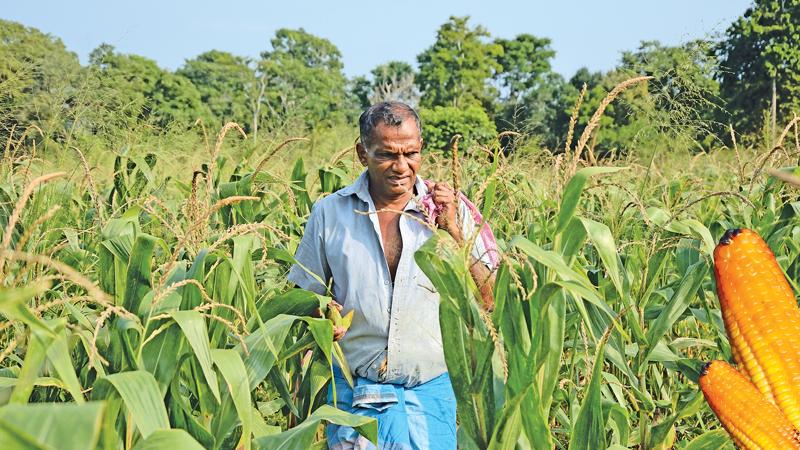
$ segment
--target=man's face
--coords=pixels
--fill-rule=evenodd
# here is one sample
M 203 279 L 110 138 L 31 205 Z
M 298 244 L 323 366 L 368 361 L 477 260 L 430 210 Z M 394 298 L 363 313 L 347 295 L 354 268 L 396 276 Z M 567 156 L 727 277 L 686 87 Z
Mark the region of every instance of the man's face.
M 358 148 L 359 161 L 368 169 L 372 188 L 377 190 L 376 194 L 389 197 L 396 197 L 408 192 L 413 192 L 416 176 L 421 164 L 421 153 L 422 141 L 415 120 L 411 118 L 406 118 L 400 126 L 387 125 L 381 122 L 374 129 L 368 148 L 359 143 Z

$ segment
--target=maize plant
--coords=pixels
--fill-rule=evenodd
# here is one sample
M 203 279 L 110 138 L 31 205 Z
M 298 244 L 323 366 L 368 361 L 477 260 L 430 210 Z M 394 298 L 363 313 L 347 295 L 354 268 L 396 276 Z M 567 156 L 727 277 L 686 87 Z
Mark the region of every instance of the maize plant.
M 4 340 L 0 381 L 0 442 L 13 448 L 105 449 L 132 448 L 308 448 L 321 440 L 318 431 L 322 422 L 348 424 L 375 441 L 375 421 L 350 415 L 324 404 L 333 363 L 345 364 L 328 319 L 309 316 L 317 309 L 324 310 L 330 298 L 297 289 L 282 290 L 274 273 L 286 270 L 292 249 L 285 246 L 298 236 L 296 213 L 309 210 L 302 162 L 297 163 L 290 190 L 268 196 L 263 194 L 276 179 L 269 174 L 240 171 L 223 180 L 219 172 L 196 173 L 186 187 L 187 197 L 178 204 L 160 200 L 163 184 L 154 180 L 150 171 L 158 162 L 152 154 L 142 161 L 118 159 L 112 184 L 95 186 L 105 192 L 73 193 L 69 184 L 55 185 L 62 173 L 37 178 L 24 187 L 12 172 L 4 191 L 15 206 L 3 216 L 5 225 L 0 260 L 4 288 L 0 292 L 1 329 Z M 270 208 L 283 201 L 293 194 L 294 209 Z M 81 213 L 88 205 L 95 210 L 91 217 Z M 38 204 L 49 200 L 62 206 Z M 30 239 L 33 232 L 45 239 Z
M 340 347 L 332 339 L 332 322 L 345 327 L 350 319 L 325 310 L 329 298 L 289 287 L 284 279 L 313 202 L 358 177 L 360 168 L 340 152 L 327 159 L 270 160 L 280 146 L 264 148 L 237 141 L 223 149 L 224 132 L 204 152 L 174 144 L 202 164 L 180 164 L 147 147 L 131 148 L 109 158 L 97 154 L 75 155 L 75 165 L 56 171 L 48 162 L 9 156 L 0 162 L 0 442 L 26 448 L 324 448 L 323 423 L 347 424 L 374 439 L 377 424 L 324 405 L 331 365 L 344 363 Z M 477 288 L 468 273 L 468 253 L 445 236 L 436 236 L 414 257 L 441 294 L 440 317 L 446 359 L 458 400 L 458 447 L 466 449 L 665 449 L 734 448 L 696 383 L 723 389 L 734 385 L 715 363 L 703 372 L 701 360 L 737 360 L 748 378 L 747 360 L 755 361 L 770 392 L 787 392 L 786 375 L 770 362 L 792 346 L 765 352 L 745 339 L 753 328 L 760 338 L 769 324 L 747 312 L 763 303 L 759 298 L 727 311 L 713 300 L 714 237 L 739 223 L 759 233 L 778 256 L 775 262 L 792 290 L 800 273 L 800 199 L 777 179 L 752 176 L 752 188 L 730 189 L 730 166 L 724 154 L 700 155 L 696 166 L 687 155 L 655 154 L 652 159 L 609 160 L 607 167 L 564 164 L 545 151 L 507 154 L 496 149 L 489 160 L 481 149 L 466 149 L 458 162 L 430 151 L 423 178 L 451 182 L 476 203 L 498 238 L 504 256 L 496 275 L 494 312 L 483 311 L 475 301 Z M 740 428 L 767 425 L 740 414 L 722 414 L 721 419 L 747 418 Z M 791 332 L 788 319 L 777 327 L 785 344 Z M 749 168 L 759 166 L 757 154 L 741 153 Z M 744 341 L 725 330 L 733 317 Z M 741 400 L 746 388 L 714 398 Z M 731 285 L 738 296 L 749 283 L 744 278 Z M 775 280 L 762 292 L 786 292 Z M 330 320 L 310 315 L 320 308 Z M 729 264 L 731 274 L 745 265 Z M 752 258 L 759 245 L 748 243 Z

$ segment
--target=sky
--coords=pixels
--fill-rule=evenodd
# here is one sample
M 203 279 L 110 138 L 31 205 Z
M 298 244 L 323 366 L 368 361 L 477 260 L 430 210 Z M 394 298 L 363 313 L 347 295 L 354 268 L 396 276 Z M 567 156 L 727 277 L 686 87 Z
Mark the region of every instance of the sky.
M 269 46 L 269 41 L 279 28 L 300 28 L 331 41 L 341 50 L 346 76 L 365 75 L 374 67 L 394 59 L 416 64 L 416 56 L 434 43 L 437 29 L 452 15 L 470 15 L 472 24 L 483 25 L 494 37 L 511 38 L 523 32 L 551 39 L 556 55 L 552 62 L 554 70 L 569 78 L 581 66 L 596 71 L 610 70 L 618 63 L 622 51 L 636 49 L 642 40 L 658 40 L 670 46 L 720 33 L 751 4 L 750 0 L 584 0 L 563 1 L 457 0 L 362 1 L 282 0 L 211 2 L 207 1 L 151 0 L 126 1 L 114 0 L 0 0 L 0 18 L 19 22 L 58 37 L 86 63 L 90 52 L 103 42 L 114 45 L 120 52 L 139 54 L 154 59 L 162 67 L 175 70 L 186 60 L 212 48 L 255 58 Z

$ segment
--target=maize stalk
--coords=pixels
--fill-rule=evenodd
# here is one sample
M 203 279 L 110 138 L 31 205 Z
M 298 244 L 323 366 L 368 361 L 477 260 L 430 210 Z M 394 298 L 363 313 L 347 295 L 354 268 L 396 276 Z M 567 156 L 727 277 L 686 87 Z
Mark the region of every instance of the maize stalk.
M 800 435 L 776 406 L 765 399 L 753 384 L 738 371 L 723 361 L 712 361 L 704 366 L 699 381 L 704 396 L 724 427 L 739 447 L 746 449 L 800 449 Z
M 766 399 L 776 404 L 795 428 L 800 429 L 800 323 L 800 312 L 792 291 L 770 249 L 755 231 L 744 229 L 734 229 L 726 232 L 714 252 L 714 262 L 717 287 L 723 318 L 736 362 L 749 377 Z

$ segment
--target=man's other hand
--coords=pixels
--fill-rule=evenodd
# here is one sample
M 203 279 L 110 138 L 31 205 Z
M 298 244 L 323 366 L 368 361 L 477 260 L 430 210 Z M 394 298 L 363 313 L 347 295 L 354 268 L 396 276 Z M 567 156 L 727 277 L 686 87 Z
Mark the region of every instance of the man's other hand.
M 328 315 L 329 319 L 331 319 L 333 323 L 333 340 L 338 341 L 344 336 L 348 328 L 340 325 L 341 321 L 341 313 L 343 306 L 335 301 L 336 300 L 331 300 L 328 305 L 329 314 Z M 332 314 L 333 310 L 337 311 Z
M 456 191 L 446 183 L 441 182 L 434 184 L 431 190 L 434 203 L 441 211 L 436 220 L 438 226 L 448 232 L 456 241 L 460 242 L 462 238 L 461 230 L 458 225 L 457 214 L 458 209 L 456 199 Z

